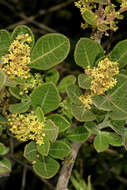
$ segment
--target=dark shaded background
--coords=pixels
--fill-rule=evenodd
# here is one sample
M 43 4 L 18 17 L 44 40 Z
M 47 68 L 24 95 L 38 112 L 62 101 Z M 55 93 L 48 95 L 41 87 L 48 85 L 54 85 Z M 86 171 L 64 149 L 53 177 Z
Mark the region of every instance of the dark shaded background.
M 80 28 L 80 24 L 82 19 L 80 15 L 79 11 L 74 5 L 72 0 L 65 0 L 67 1 L 59 0 L 0 0 L 0 29 L 7 29 L 11 32 L 16 26 L 20 24 L 24 24 L 30 27 L 35 35 L 36 39 L 45 34 L 51 32 L 59 32 L 64 34 L 70 38 L 71 44 L 71 51 L 66 61 L 63 65 L 58 66 L 61 76 L 71 73 L 77 74 L 80 70 L 80 68 L 76 66 L 74 62 L 73 55 L 74 47 L 79 38 L 84 36 L 89 37 L 92 30 L 88 29 L 84 31 Z M 123 148 L 114 148 L 110 147 L 109 151 L 98 154 L 93 148 L 92 144 L 86 143 L 81 149 L 76 163 L 74 168 L 79 171 L 82 177 L 87 181 L 88 176 L 91 175 L 92 183 L 95 190 L 127 190 L 127 151 Z M 0 178 L 0 190 L 7 190 L 11 188 L 17 190 L 48 190 L 53 189 L 51 185 L 47 185 L 40 180 L 33 172 L 28 170 L 26 176 L 26 182 L 25 189 L 21 188 L 23 169 L 23 162 L 19 164 L 19 160 L 25 159 L 22 156 L 23 146 L 21 145 L 16 149 L 17 155 L 17 160 L 13 161 L 14 166 L 11 175 L 7 177 Z M 127 39 L 127 13 L 125 13 L 125 18 L 118 24 L 119 28 L 117 32 L 111 33 L 109 37 L 103 37 L 102 44 L 106 51 L 109 51 L 115 44 L 121 40 Z M 55 186 L 58 176 L 55 176 L 53 179 L 49 180 L 49 183 Z M 68 189 L 73 190 L 72 183 Z M 19 149 L 21 153 L 20 156 Z

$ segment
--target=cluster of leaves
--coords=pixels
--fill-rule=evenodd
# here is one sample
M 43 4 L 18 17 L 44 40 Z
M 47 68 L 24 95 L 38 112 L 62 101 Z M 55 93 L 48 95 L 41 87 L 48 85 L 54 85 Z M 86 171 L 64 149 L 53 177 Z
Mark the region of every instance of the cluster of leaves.
M 9 94 L 9 101 L 7 109 L 3 112 L 3 107 L 0 108 L 0 128 L 2 132 L 12 136 L 9 130 L 7 119 L 8 114 L 12 113 L 13 114 L 28 113 L 33 110 L 41 123 L 45 121 L 44 134 L 45 132 L 44 144 L 38 145 L 35 141 L 31 141 L 26 144 L 24 151 L 24 157 L 29 161 L 30 161 L 36 174 L 44 178 L 51 178 L 58 172 L 60 165 L 57 159 L 61 160 L 68 156 L 71 152 L 71 146 L 70 142 L 85 142 L 90 136 L 95 136 L 94 141 L 94 147 L 98 152 L 106 150 L 110 145 L 117 146 L 126 146 L 127 140 L 127 131 L 125 127 L 127 116 L 127 97 L 126 93 L 127 87 L 127 74 L 125 69 L 127 57 L 126 48 L 127 44 L 127 40 L 119 42 L 108 55 L 104 54 L 103 48 L 97 43 L 92 40 L 85 38 L 81 38 L 78 42 L 75 49 L 74 56 L 76 64 L 84 69 L 96 67 L 100 60 L 104 59 L 107 55 L 111 61 L 115 61 L 119 64 L 120 72 L 117 76 L 117 84 L 112 89 L 108 90 L 105 94 L 92 97 L 93 105 L 91 110 L 87 110 L 79 98 L 86 90 L 90 89 L 91 82 L 89 77 L 84 74 L 79 74 L 77 84 L 76 81 L 76 77 L 72 75 L 67 76 L 59 82 L 59 72 L 53 67 L 63 61 L 68 55 L 70 48 L 70 44 L 68 38 L 61 34 L 56 33 L 44 35 L 34 44 L 34 37 L 31 30 L 25 26 L 17 26 L 11 35 L 5 30 L 0 30 L 0 57 L 6 54 L 10 45 L 19 34 L 29 34 L 33 40 L 30 45 L 31 49 L 31 61 L 30 65 L 31 73 L 31 80 L 21 80 L 20 78 L 11 80 L 9 78 L 1 69 L 0 74 L 0 90 L 2 106 L 4 100 L 1 95 L 7 90 Z M 29 87 L 34 78 L 36 73 L 39 73 L 41 77 L 41 83 L 40 83 L 32 88 L 28 88 L 28 93 L 20 94 L 20 90 L 26 85 Z M 0 166 L 1 168 L 0 175 L 10 172 L 11 168 L 10 162 L 6 158 L 1 158 Z M 1 142 L 1 152 L 2 157 L 9 151 Z M 72 120 L 78 124 L 75 128 L 69 128 L 72 124 Z M 63 100 L 61 94 L 67 94 Z

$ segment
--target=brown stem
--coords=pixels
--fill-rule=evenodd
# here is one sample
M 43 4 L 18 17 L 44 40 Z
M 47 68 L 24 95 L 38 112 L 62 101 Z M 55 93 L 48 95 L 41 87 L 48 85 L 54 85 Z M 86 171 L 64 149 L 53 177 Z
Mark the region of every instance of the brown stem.
M 74 165 L 78 152 L 82 144 L 83 143 L 78 142 L 74 142 L 73 144 L 72 142 L 72 151 L 69 157 L 64 160 L 63 166 L 60 172 L 60 173 L 57 184 L 56 190 L 67 190 L 69 180 L 71 175 L 72 169 Z
M 107 0 L 108 5 L 110 6 L 111 4 L 111 0 Z
M 121 13 L 125 12 L 126 10 L 127 12 L 127 6 L 126 8 L 122 8 L 118 11 Z

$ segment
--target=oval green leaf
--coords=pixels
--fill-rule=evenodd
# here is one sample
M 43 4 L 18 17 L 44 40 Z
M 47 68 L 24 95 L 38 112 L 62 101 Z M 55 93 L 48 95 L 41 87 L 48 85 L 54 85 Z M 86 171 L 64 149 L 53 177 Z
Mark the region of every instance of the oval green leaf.
M 55 160 L 49 157 L 43 157 L 43 158 L 42 160 L 37 162 L 37 163 L 33 165 L 34 172 L 41 177 L 44 178 L 48 179 L 54 176 L 55 176 L 58 171 L 60 167 L 59 163 Z
M 74 51 L 74 56 L 76 64 L 83 68 L 84 69 L 90 67 L 91 69 L 94 65 L 96 60 L 103 56 L 104 55 L 104 51 L 102 47 L 103 46 L 101 46 L 97 43 L 90 39 L 86 38 L 81 38 L 76 45 L 75 52 Z
M 9 110 L 11 113 L 23 113 L 27 111 L 30 107 L 31 103 L 31 101 L 29 98 L 28 101 L 26 101 L 19 103 L 10 105 Z
M 47 120 L 44 126 L 43 131 L 48 139 L 52 142 L 54 142 L 56 139 L 58 135 L 58 128 L 52 120 Z
M 61 115 L 57 114 L 53 114 L 47 117 L 47 118 L 52 120 L 59 129 L 59 132 L 63 132 L 71 126 L 71 124 L 66 118 Z
M 39 39 L 35 45 L 35 46 L 32 52 L 31 58 L 31 62 L 30 67 L 36 69 L 42 70 L 46 70 L 51 68 L 56 65 L 62 62 L 67 56 L 69 52 L 70 48 L 70 44 L 68 38 L 61 34 L 53 33 L 51 34 L 47 34 L 43 36 Z
M 43 156 L 47 156 L 49 152 L 50 147 L 50 143 L 48 139 L 49 138 L 43 137 L 43 142 L 45 143 L 41 145 L 37 145 L 37 149 L 39 153 Z
M 48 82 L 53 82 L 53 83 L 57 84 L 57 80 L 58 81 L 60 76 L 58 71 L 57 70 L 53 68 L 53 69 L 50 70 L 46 72 L 45 81 Z
M 31 162 L 33 161 L 37 161 L 38 160 L 37 155 L 38 151 L 37 153 L 36 143 L 33 141 L 32 141 L 26 145 L 24 151 L 24 157 Z
M 8 31 L 6 30 L 0 30 L 0 59 L 1 57 L 2 56 L 7 53 L 8 53 L 8 51 L 10 44 L 10 35 Z
M 55 84 L 51 83 L 46 83 L 42 85 L 41 85 L 33 90 L 32 94 L 31 95 L 32 104 L 35 110 L 37 108 L 35 107 L 41 106 L 41 107 L 45 114 L 54 110 L 58 108 L 60 103 L 60 97 L 56 87 Z
M 80 142 L 86 141 L 89 137 L 90 135 L 91 134 L 87 131 L 89 130 L 85 130 L 87 129 L 83 126 L 79 126 L 75 128 L 68 132 L 66 136 L 68 139 L 75 142 L 75 141 Z
M 88 76 L 84 74 L 80 74 L 78 77 L 78 83 L 80 88 L 85 89 L 90 89 L 91 85 L 91 80 L 89 76 L 88 78 Z
M 84 105 L 83 104 L 79 105 L 73 104 L 71 106 L 71 110 L 72 114 L 78 121 L 82 122 L 85 121 L 83 122 L 92 121 L 96 119 L 96 118 L 95 114 L 91 111 L 86 109 Z
M 50 155 L 54 158 L 58 159 L 62 159 L 66 157 L 70 154 L 71 150 L 71 147 L 63 141 L 59 140 L 55 141 L 57 142 L 52 143 L 50 147 L 49 154 Z
M 120 68 L 123 68 L 127 63 L 127 47 L 126 49 L 127 45 L 127 40 L 122 40 L 124 41 L 120 41 L 113 49 L 109 55 L 109 57 L 111 61 L 115 61 L 118 62 Z
M 66 92 L 67 85 L 68 86 L 72 84 L 75 84 L 76 80 L 76 77 L 72 75 L 67 75 L 69 76 L 64 77 L 60 82 L 58 85 L 58 90 L 62 93 Z
M 88 23 L 90 25 L 96 25 L 97 23 L 97 19 L 93 12 L 90 10 L 86 9 L 83 13 L 82 16 L 86 23 Z

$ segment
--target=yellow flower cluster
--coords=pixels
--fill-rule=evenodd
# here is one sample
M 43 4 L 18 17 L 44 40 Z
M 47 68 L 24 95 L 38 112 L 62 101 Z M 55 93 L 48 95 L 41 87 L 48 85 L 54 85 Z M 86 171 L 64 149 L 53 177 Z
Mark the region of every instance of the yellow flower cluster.
M 35 116 L 34 112 L 30 112 L 32 113 L 22 114 L 10 114 L 8 117 L 8 121 L 10 128 L 9 130 L 15 135 L 17 139 L 22 141 L 35 140 L 37 144 L 41 145 L 42 143 L 43 145 L 43 138 L 45 135 L 45 133 L 43 131 L 44 126 L 44 122 L 39 122 L 36 115 Z
M 40 73 L 35 73 L 35 74 L 33 77 L 32 75 L 29 77 L 30 78 L 25 81 L 25 84 L 21 89 L 21 85 L 20 87 L 21 92 L 20 90 L 20 95 L 21 95 L 29 93 L 29 90 L 33 89 L 33 88 L 38 86 L 42 84 L 43 83 L 42 76 Z
M 29 78 L 29 72 L 30 70 L 28 66 L 30 62 L 30 48 L 29 44 L 32 40 L 29 34 L 22 34 L 17 36 L 16 40 L 13 41 L 9 48 L 9 53 L 3 56 L 2 57 L 3 64 L 3 68 L 0 68 L 10 77 L 8 78 L 15 79 L 13 78 L 18 77 L 22 79 L 26 79 Z
M 106 91 L 112 88 L 116 85 L 117 81 L 115 78 L 112 78 L 116 75 L 119 74 L 119 68 L 117 62 L 113 62 L 111 61 L 107 58 L 105 58 L 98 63 L 98 67 L 95 68 L 95 67 L 91 69 L 91 68 L 86 69 L 85 72 L 86 75 L 91 78 L 91 85 L 90 90 L 92 91 L 88 94 L 89 93 L 86 93 L 78 98 L 83 102 L 83 103 L 87 109 L 90 109 L 92 104 L 92 96 L 99 95 L 103 95 L 105 92 Z
M 86 94 L 80 96 L 79 98 L 82 103 L 83 103 L 86 109 L 91 109 L 91 105 L 93 104 L 91 96 L 92 96 L 92 95 L 88 93 L 84 93 Z
M 127 0 L 121 0 L 121 8 L 127 8 Z
M 111 61 L 107 58 L 104 58 L 106 59 L 100 61 L 97 68 L 94 67 L 93 69 L 86 69 L 85 73 L 90 77 L 91 77 L 91 90 L 92 94 L 96 95 L 100 95 L 105 94 L 103 93 L 109 89 L 113 88 L 116 84 L 117 82 L 115 78 L 112 77 L 118 74 L 119 74 L 119 68 L 117 62 L 113 62 Z
M 74 2 L 75 6 L 80 9 L 81 14 L 83 14 L 86 9 L 89 9 L 96 8 L 96 3 L 95 5 L 94 0 L 79 0 L 76 2 Z

